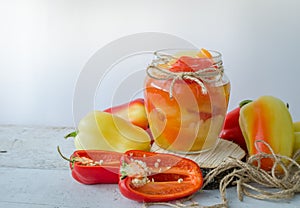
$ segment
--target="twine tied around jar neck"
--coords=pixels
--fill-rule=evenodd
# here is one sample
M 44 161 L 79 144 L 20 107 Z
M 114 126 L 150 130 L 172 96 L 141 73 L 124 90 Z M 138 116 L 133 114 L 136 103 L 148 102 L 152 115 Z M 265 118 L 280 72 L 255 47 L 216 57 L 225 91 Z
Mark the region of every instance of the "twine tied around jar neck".
M 146 68 L 147 75 L 151 78 L 158 80 L 167 80 L 172 79 L 169 90 L 169 96 L 171 100 L 173 97 L 173 90 L 176 80 L 188 80 L 196 82 L 201 88 L 203 94 L 207 94 L 208 91 L 204 83 L 214 83 L 222 79 L 224 71 L 222 60 L 213 63 L 210 67 L 191 72 L 173 72 L 168 69 L 171 67 L 171 60 L 179 60 L 171 55 L 164 54 L 160 54 L 159 56 L 155 53 L 153 53 L 159 57 L 154 59 L 150 65 Z M 186 64 L 193 69 L 197 67 L 192 65 Z M 169 68 L 162 67 L 167 65 Z

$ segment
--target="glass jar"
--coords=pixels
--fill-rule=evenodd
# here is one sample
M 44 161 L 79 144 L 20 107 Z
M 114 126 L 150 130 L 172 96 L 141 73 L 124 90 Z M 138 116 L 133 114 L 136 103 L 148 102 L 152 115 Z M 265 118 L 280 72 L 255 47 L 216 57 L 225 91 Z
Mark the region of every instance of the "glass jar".
M 147 69 L 147 76 L 145 80 L 145 86 L 144 90 L 146 110 L 151 131 L 153 135 L 155 143 L 160 147 L 167 150 L 180 153 L 197 153 L 212 149 L 217 143 L 227 110 L 230 93 L 230 83 L 224 72 L 221 53 L 214 51 L 204 51 L 204 54 L 196 50 L 182 50 L 173 49 L 154 52 L 155 57 Z

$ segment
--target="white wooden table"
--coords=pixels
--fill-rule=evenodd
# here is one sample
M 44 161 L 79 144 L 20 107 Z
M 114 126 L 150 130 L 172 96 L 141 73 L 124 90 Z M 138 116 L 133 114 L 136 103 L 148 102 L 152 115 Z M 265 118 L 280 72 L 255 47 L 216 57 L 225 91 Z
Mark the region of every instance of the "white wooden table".
M 62 137 L 74 129 L 71 128 L 55 127 L 32 127 L 20 126 L 2 125 L 0 128 L 0 207 L 11 208 L 75 208 L 86 208 L 91 207 L 104 208 L 108 207 L 123 208 L 141 208 L 142 204 L 130 200 L 123 197 L 120 193 L 116 184 L 83 185 L 75 181 L 71 176 L 67 162 L 61 159 L 56 150 L 57 145 L 59 145 L 63 153 L 68 156 L 75 150 L 72 139 L 66 140 Z M 300 207 L 300 194 L 297 194 L 293 199 L 281 201 L 261 201 L 246 197 L 242 203 L 237 198 L 235 187 L 227 189 L 227 195 L 230 207 L 253 207 L 257 208 L 262 207 L 282 208 L 286 207 L 293 208 Z M 205 190 L 195 196 L 194 200 L 199 202 L 202 205 L 211 205 L 221 202 L 218 190 L 207 191 Z

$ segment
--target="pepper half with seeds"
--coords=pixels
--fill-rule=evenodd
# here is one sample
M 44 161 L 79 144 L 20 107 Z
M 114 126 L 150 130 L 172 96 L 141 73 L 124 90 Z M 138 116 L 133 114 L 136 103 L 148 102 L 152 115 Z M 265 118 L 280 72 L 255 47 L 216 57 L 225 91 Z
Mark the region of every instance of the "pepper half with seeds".
M 119 180 L 119 175 L 120 159 L 122 155 L 121 153 L 108 151 L 96 150 L 77 150 L 71 155 L 70 159 L 62 155 L 58 146 L 58 152 L 65 160 L 69 161 L 70 167 L 72 171 L 72 177 L 79 182 L 85 184 L 117 184 Z
M 133 200 L 141 202 L 158 202 L 169 201 L 189 196 L 198 191 L 202 187 L 203 181 L 202 173 L 198 164 L 191 160 L 174 155 L 134 150 L 126 151 L 121 160 L 121 167 L 120 169 L 121 179 L 119 183 L 120 192 L 126 197 Z

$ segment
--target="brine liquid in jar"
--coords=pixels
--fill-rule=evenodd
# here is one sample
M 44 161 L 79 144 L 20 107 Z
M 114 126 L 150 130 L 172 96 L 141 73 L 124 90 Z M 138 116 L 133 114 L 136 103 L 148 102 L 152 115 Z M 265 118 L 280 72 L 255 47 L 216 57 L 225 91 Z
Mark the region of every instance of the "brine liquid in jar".
M 215 51 L 199 50 L 177 50 L 164 50 L 155 52 L 155 56 L 152 62 L 147 69 L 147 76 L 145 80 L 145 86 L 144 90 L 146 110 L 151 131 L 153 135 L 155 143 L 160 147 L 167 150 L 180 153 L 197 153 L 212 149 L 217 143 L 220 132 L 222 128 L 228 105 L 230 93 L 230 83 L 224 72 L 221 53 Z

